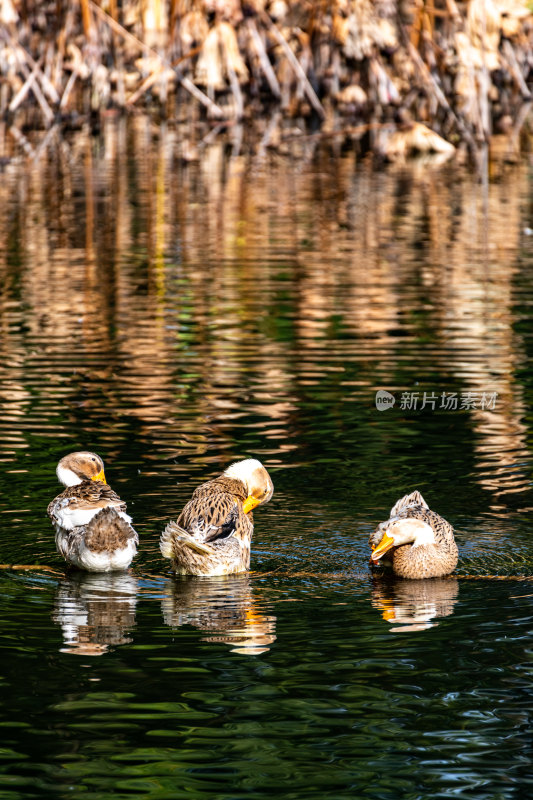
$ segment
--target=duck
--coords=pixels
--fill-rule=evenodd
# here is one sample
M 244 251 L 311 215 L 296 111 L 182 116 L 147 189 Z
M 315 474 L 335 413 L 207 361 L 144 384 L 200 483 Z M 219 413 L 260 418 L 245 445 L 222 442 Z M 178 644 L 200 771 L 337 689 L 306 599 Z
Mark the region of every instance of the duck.
M 175 573 L 183 575 L 210 576 L 227 575 L 248 571 L 250 564 L 250 548 L 254 527 L 252 510 L 270 500 L 274 490 L 273 483 L 265 467 L 257 459 L 249 458 L 231 464 L 217 477 L 199 486 L 185 506 L 177 520 L 168 523 L 160 537 L 160 549 L 163 557 L 170 559 Z
M 458 549 L 455 541 L 453 527 L 437 513 L 431 510 L 419 491 L 416 490 L 398 500 L 391 510 L 389 519 L 379 525 L 368 539 L 372 549 L 371 564 L 376 565 L 380 562 L 388 564 L 397 576 L 408 579 L 437 578 L 449 575 L 456 567 L 458 560 Z
M 131 518 L 126 512 L 126 505 L 107 483 L 102 459 L 95 453 L 87 451 L 77 451 L 64 456 L 57 465 L 56 472 L 58 480 L 67 488 L 48 505 L 47 512 L 56 532 L 55 536 L 56 548 L 69 564 L 91 572 L 105 572 L 127 569 L 137 552 L 138 536 L 131 523 Z

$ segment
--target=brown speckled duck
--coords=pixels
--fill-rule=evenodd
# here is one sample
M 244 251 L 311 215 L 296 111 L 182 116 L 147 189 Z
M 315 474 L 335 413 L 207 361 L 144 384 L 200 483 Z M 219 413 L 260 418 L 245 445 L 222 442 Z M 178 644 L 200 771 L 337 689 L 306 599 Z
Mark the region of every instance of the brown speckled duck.
M 203 576 L 213 576 L 244 572 L 250 568 L 250 547 L 253 530 L 252 509 L 270 500 L 274 489 L 272 481 L 265 467 L 257 459 L 246 459 L 231 465 L 218 477 L 203 484 L 194 491 L 192 498 L 185 506 L 177 521 L 168 523 L 160 538 L 160 548 L 164 557 L 169 558 L 176 573 Z
M 47 512 L 56 530 L 56 546 L 59 553 L 71 564 L 92 572 L 105 572 L 127 568 L 135 555 L 139 537 L 131 525 L 131 518 L 126 512 L 126 505 L 106 482 L 102 459 L 96 454 L 85 450 L 68 454 L 59 461 L 56 471 L 59 481 L 68 487 L 49 504 Z
M 403 578 L 416 579 L 446 576 L 454 570 L 458 561 L 458 551 L 452 526 L 444 519 L 430 509 L 420 493 L 415 491 L 400 499 L 391 510 L 389 520 L 380 524 L 369 540 L 372 550 L 371 563 L 375 565 L 382 559 L 391 566 L 394 573 Z

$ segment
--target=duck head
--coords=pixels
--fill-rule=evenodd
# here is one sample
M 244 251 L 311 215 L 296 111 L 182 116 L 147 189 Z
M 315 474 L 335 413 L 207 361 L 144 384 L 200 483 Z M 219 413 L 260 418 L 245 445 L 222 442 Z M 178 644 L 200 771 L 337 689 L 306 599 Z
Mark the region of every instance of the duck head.
M 85 480 L 91 480 L 106 483 L 103 460 L 96 454 L 88 451 L 78 451 L 67 455 L 60 460 L 56 469 L 56 473 L 59 481 L 68 488 L 81 483 Z
M 224 476 L 238 480 L 242 482 L 246 489 L 247 497 L 243 504 L 243 509 L 246 514 L 259 505 L 267 502 L 271 499 L 274 489 L 272 481 L 267 471 L 260 461 L 253 459 L 246 459 L 232 464 L 223 472 Z
M 410 544 L 414 547 L 431 544 L 435 543 L 435 535 L 433 530 L 429 524 L 418 519 L 412 518 L 403 518 L 390 521 L 381 524 L 377 529 L 384 534 L 380 541 L 371 554 L 371 562 L 377 562 L 387 552 L 393 547 L 397 547 L 401 545 Z

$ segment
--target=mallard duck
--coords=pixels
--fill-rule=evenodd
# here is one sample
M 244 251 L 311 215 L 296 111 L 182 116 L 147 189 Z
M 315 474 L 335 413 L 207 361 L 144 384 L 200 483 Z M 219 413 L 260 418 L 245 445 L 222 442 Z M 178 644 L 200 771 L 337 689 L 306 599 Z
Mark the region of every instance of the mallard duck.
M 72 453 L 62 458 L 57 465 L 57 478 L 67 488 L 48 505 L 47 512 L 56 530 L 56 546 L 59 553 L 71 564 L 92 572 L 105 572 L 127 568 L 135 555 L 139 537 L 131 525 L 131 517 L 126 513 L 126 505 L 106 482 L 103 461 L 96 453 L 81 451 Z
M 254 527 L 251 512 L 253 508 L 270 500 L 274 489 L 272 481 L 265 467 L 257 459 L 246 459 L 231 465 L 218 477 L 199 486 L 194 492 L 191 500 L 186 504 L 177 521 L 168 523 L 160 538 L 160 548 L 164 557 L 171 559 L 174 570 L 179 574 L 211 576 L 243 572 L 249 569 L 250 559 L 250 545 Z
M 415 579 L 446 576 L 455 569 L 458 559 L 458 551 L 452 526 L 444 519 L 430 509 L 420 493 L 416 490 L 400 499 L 391 510 L 389 520 L 380 524 L 369 540 L 372 550 L 371 563 L 376 564 L 387 554 L 385 561 L 391 565 L 394 573 L 401 577 Z

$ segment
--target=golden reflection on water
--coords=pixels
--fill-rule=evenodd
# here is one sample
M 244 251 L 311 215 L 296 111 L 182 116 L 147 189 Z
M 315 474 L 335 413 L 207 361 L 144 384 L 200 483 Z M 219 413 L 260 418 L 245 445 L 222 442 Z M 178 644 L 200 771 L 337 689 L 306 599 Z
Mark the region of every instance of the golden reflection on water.
M 161 611 L 164 624 L 172 628 L 190 625 L 208 634 L 201 639 L 207 642 L 229 644 L 233 653 L 257 655 L 268 651 L 276 638 L 276 617 L 264 613 L 258 594 L 253 590 L 249 575 L 236 575 L 217 578 L 186 578 L 158 581 L 157 597 L 161 597 Z M 51 619 L 61 628 L 63 642 L 59 652 L 84 656 L 100 656 L 116 647 L 133 641 L 138 597 L 148 601 L 154 592 L 141 592 L 139 579 L 130 572 L 106 573 L 100 574 L 72 571 L 59 580 Z
M 171 627 L 177 628 L 187 624 L 210 634 L 202 639 L 207 642 L 221 642 L 231 646 L 231 652 L 243 654 L 260 654 L 268 651 L 271 645 L 276 639 L 276 617 L 262 612 L 258 599 L 254 595 L 250 580 L 246 574 L 216 578 L 187 578 L 168 581 L 162 601 L 162 611 L 164 622 Z
M 97 419 L 99 440 L 107 439 L 109 449 L 131 421 L 137 433 L 171 458 L 186 454 L 202 464 L 229 459 L 234 450 L 232 430 L 252 424 L 262 430 L 265 444 L 261 455 L 272 466 L 297 447 L 294 423 L 302 393 L 334 378 L 343 402 L 370 402 L 378 387 L 395 391 L 438 379 L 462 382 L 466 390 L 498 392 L 495 411 L 471 411 L 477 480 L 495 496 L 524 490 L 528 477 L 514 466 L 527 455 L 523 397 L 513 373 L 524 357 L 521 336 L 512 330 L 514 286 L 523 225 L 522 206 L 528 191 L 528 165 L 515 165 L 485 190 L 475 177 L 428 166 L 375 173 L 349 156 L 309 164 L 278 157 L 255 161 L 245 155 L 228 158 L 223 145 L 207 146 L 199 162 L 181 164 L 173 129 L 156 131 L 140 116 L 128 123 L 110 121 L 96 141 L 82 131 L 33 164 L 9 164 L 0 187 L 2 240 L 17 243 L 0 251 L 3 290 L 0 299 L 0 382 L 5 414 L 2 420 L 2 460 L 9 461 L 33 431 L 51 439 L 70 438 L 73 424 L 80 428 L 80 439 L 91 435 Z M 349 364 L 358 365 L 357 376 L 344 376 Z
M 452 615 L 458 598 L 459 588 L 458 580 L 453 576 L 437 578 L 414 580 L 383 578 L 373 575 L 372 584 L 371 605 L 381 611 L 383 619 L 390 624 L 390 632 L 409 632 L 425 630 L 439 623 L 434 620 Z

